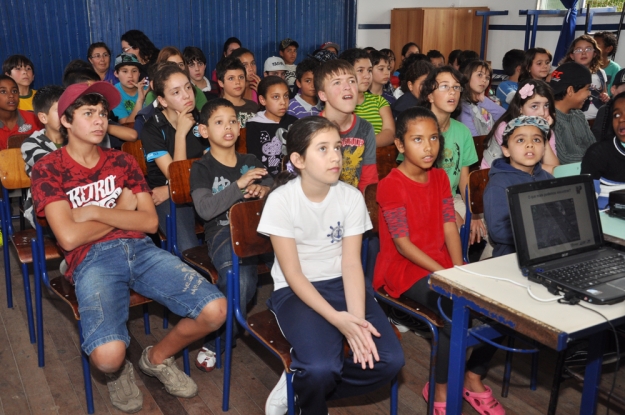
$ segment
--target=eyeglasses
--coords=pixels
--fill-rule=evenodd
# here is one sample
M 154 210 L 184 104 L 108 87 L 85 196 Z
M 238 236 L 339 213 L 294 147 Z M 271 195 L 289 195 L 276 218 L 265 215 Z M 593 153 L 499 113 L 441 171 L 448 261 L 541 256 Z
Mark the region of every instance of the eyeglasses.
M 580 48 L 574 49 L 573 52 L 575 54 L 579 54 L 584 53 L 582 52 L 589 53 L 594 52 L 595 49 L 592 47 L 588 47 L 584 49 Z
M 124 53 L 128 53 L 128 51 L 134 49 L 134 48 L 130 46 L 128 47 L 122 49 L 122 50 Z
M 89 58 L 93 59 L 98 59 L 111 57 L 109 53 L 102 53 L 104 54 L 99 54 L 93 55 Z
M 442 84 L 437 86 L 438 91 L 447 92 L 451 89 L 453 89 L 454 92 L 461 92 L 463 91 L 463 87 L 459 85 L 455 85 L 453 86 L 446 84 Z

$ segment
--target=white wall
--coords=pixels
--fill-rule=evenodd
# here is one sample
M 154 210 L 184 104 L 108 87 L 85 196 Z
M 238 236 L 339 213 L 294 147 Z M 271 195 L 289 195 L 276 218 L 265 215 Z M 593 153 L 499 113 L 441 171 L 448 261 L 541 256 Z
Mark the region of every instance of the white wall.
M 537 0 L 409 0 L 358 0 L 357 11 L 357 24 L 390 24 L 390 12 L 392 8 L 415 7 L 461 7 L 484 6 L 488 7 L 492 10 L 509 10 L 509 16 L 492 16 L 488 22 L 492 25 L 525 25 L 525 16 L 518 16 L 519 9 L 535 9 Z M 486 60 L 491 61 L 494 69 L 501 69 L 501 60 L 507 51 L 514 48 L 523 49 L 525 36 L 524 31 L 503 31 L 489 30 Z M 357 47 L 373 46 L 378 49 L 390 47 L 390 29 L 367 30 L 357 29 Z M 554 53 L 560 32 L 547 31 L 538 31 L 535 45 L 546 48 Z M 539 20 L 539 25 L 561 25 L 564 17 L 555 17 L 541 16 Z M 593 25 L 604 23 L 618 24 L 619 16 L 596 16 L 593 20 Z M 616 61 L 625 67 L 625 44 L 621 44 L 621 47 L 616 56 Z M 586 17 L 578 16 L 577 21 L 578 25 L 583 25 Z M 584 31 L 579 31 L 576 35 L 581 35 Z M 421 45 L 427 51 L 427 45 Z

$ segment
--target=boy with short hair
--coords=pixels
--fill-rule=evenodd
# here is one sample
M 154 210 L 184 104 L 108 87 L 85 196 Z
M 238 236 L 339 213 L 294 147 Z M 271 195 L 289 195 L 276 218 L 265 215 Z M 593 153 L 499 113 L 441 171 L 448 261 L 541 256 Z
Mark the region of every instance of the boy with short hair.
M 502 62 L 503 72 L 508 76 L 508 80 L 501 82 L 496 91 L 496 95 L 499 100 L 502 107 L 507 109 L 518 88 L 519 77 L 525 60 L 525 51 L 517 49 L 512 49 L 505 53 Z
M 604 70 L 607 77 L 607 90 L 611 98 L 612 96 L 611 89 L 617 72 L 621 69 L 620 65 L 612 60 L 611 57 L 615 57 L 617 50 L 618 42 L 615 34 L 612 32 L 603 31 L 605 32 L 598 32 L 594 34 L 594 38 L 598 46 L 601 50 L 601 62 L 602 60 L 601 68 Z
M 190 178 L 191 194 L 196 211 L 204 221 L 205 237 L 212 262 L 219 273 L 217 286 L 222 293 L 226 293 L 226 283 L 232 267 L 231 250 L 231 239 L 228 214 L 230 207 L 236 203 L 249 199 L 266 197 L 273 180 L 261 162 L 252 154 L 240 154 L 235 152 L 235 145 L 239 132 L 236 110 L 230 101 L 222 98 L 208 102 L 202 109 L 199 122 L 199 133 L 210 142 L 210 149 L 192 166 Z M 241 310 L 246 310 L 248 304 L 256 294 L 257 276 L 257 258 L 246 258 L 240 266 Z M 207 372 L 213 370 L 216 364 L 215 339 L 213 338 L 203 345 L 195 361 L 196 367 Z
M 61 135 L 69 142 L 66 146 L 48 155 L 35 164 L 32 173 L 32 193 L 37 216 L 46 218 L 69 264 L 65 277 L 75 284 L 75 292 L 81 312 L 81 323 L 84 336 L 81 347 L 95 367 L 104 372 L 112 405 L 128 414 L 142 409 L 142 393 L 136 385 L 133 366 L 125 357 L 130 340 L 127 325 L 130 289 L 159 302 L 183 318 L 160 342 L 143 350 L 139 363 L 140 369 L 149 376 L 158 377 L 169 393 L 178 397 L 194 397 L 197 393 L 197 384 L 176 367 L 173 355 L 192 342 L 219 328 L 225 320 L 227 306 L 222 294 L 215 287 L 173 255 L 155 246 L 145 234 L 156 232 L 158 220 L 148 186 L 135 160 L 128 154 L 113 149 L 103 149 L 98 146 L 106 131 L 109 104 L 116 107 L 122 99 L 114 86 L 104 81 L 91 84 L 76 84 L 68 87 L 58 101 Z
M 139 83 L 139 77 L 142 70 L 142 66 L 135 55 L 130 53 L 122 53 L 115 58 L 115 76 L 120 80 L 115 86 L 121 94 L 122 99 L 120 104 L 114 108 L 112 112 L 118 119 L 120 124 L 130 123 L 134 123 L 136 115 L 143 106 L 144 100 L 147 92 L 144 78 Z
M 382 96 L 391 105 L 397 100 L 393 95 L 392 87 L 388 89 L 390 85 L 389 82 L 391 74 L 390 69 L 390 61 L 386 55 L 376 50 L 371 50 L 369 54 L 372 66 L 372 73 L 371 84 L 369 90 L 371 94 Z
M 439 51 L 437 50 L 429 50 L 426 55 L 430 63 L 436 68 L 441 67 L 445 65 L 445 58 L 443 54 Z
M 206 58 L 203 52 L 200 48 L 191 46 L 186 46 L 183 52 L 183 57 L 189 71 L 191 82 L 196 86 L 203 91 L 207 99 L 210 100 L 217 98 L 220 92 L 217 84 L 205 77 L 206 63 Z
M 421 60 L 411 64 L 406 71 L 404 78 L 404 82 L 405 86 L 401 86 L 403 91 L 405 88 L 405 93 L 400 97 L 397 100 L 391 107 L 392 112 L 395 119 L 404 111 L 407 109 L 418 105 L 418 101 L 420 94 L 421 85 L 429 73 L 434 70 L 434 66 L 429 61 Z
M 553 71 L 550 85 L 553 91 L 556 110 L 556 117 L 555 130 L 557 155 L 561 165 L 580 162 L 587 149 L 595 142 L 595 138 L 581 109 L 591 94 L 589 89 L 592 81 L 590 70 L 585 66 L 572 61 L 561 65 Z
M 285 79 L 291 90 L 293 90 L 296 80 L 296 70 L 297 66 L 295 62 L 297 58 L 297 53 L 299 46 L 298 42 L 294 40 L 289 38 L 284 38 L 280 43 L 279 53 L 281 58 L 283 59 L 286 67 Z
M 258 104 L 253 101 L 242 98 L 245 92 L 246 82 L 246 69 L 238 58 L 230 56 L 221 60 L 217 65 L 216 71 L 217 71 L 218 82 L 223 91 L 223 97 L 232 103 L 235 109 L 241 128 L 245 128 L 247 120 L 255 116 L 259 109 Z
M 264 64 L 264 77 L 271 76 L 277 76 L 283 79 L 285 79 L 287 68 L 282 58 L 273 56 L 268 58 L 267 58 Z
M 314 70 L 321 64 L 316 59 L 310 58 L 306 58 L 297 66 L 296 73 L 296 85 L 298 88 L 298 93 L 289 102 L 287 113 L 298 118 L 303 118 L 307 116 L 311 116 L 318 115 L 322 109 L 322 104 L 317 95 L 314 82 Z
M 3 73 L 13 78 L 18 85 L 19 93 L 19 101 L 18 109 L 25 111 L 33 111 L 33 105 L 32 100 L 37 91 L 31 88 L 35 76 L 34 71 L 34 66 L 31 60 L 27 57 L 23 55 L 11 55 L 4 62 L 2 68 Z
M 326 61 L 314 70 L 314 82 L 317 93 L 321 101 L 325 102 L 325 109 L 319 114 L 338 124 L 342 141 L 343 164 L 340 179 L 341 180 L 363 191 L 367 185 L 379 182 L 376 161 L 376 139 L 372 125 L 353 113 L 357 103 L 358 91 L 356 73 L 353 65 L 342 59 Z
M 58 113 L 58 101 L 63 93 L 65 88 L 55 85 L 48 85 L 40 89 L 33 100 L 34 113 L 45 128 L 34 132 L 23 143 L 21 147 L 22 156 L 25 162 L 25 170 L 29 177 L 30 177 L 34 164 L 42 157 L 60 148 L 63 144 L 63 138 L 60 132 L 60 121 Z M 32 195 L 29 188 L 24 206 L 24 215 L 29 221 L 34 229 L 33 208 Z

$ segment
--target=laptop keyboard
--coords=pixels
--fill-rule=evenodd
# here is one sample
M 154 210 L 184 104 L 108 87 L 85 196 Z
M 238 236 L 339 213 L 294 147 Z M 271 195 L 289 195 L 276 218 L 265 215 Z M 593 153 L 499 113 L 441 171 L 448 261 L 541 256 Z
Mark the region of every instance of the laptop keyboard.
M 615 254 L 615 255 L 589 261 L 540 273 L 540 275 L 549 279 L 569 285 L 584 289 L 610 281 L 617 278 L 619 274 L 625 273 L 625 257 Z

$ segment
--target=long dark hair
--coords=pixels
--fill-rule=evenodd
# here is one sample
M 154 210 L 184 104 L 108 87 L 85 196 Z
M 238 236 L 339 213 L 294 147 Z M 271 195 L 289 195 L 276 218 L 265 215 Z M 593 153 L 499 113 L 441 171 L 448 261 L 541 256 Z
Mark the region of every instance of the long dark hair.
M 438 87 L 437 76 L 442 73 L 449 73 L 461 86 L 465 87 L 466 80 L 461 73 L 450 65 L 446 65 L 438 68 L 434 68 L 428 75 L 422 83 L 418 103 L 417 105 L 424 107 L 431 110 L 431 103 L 429 100 L 429 95 L 433 93 Z M 454 118 L 461 112 L 460 98 L 459 94 L 458 104 L 450 117 Z
M 159 54 L 159 50 L 152 42 L 142 31 L 138 30 L 129 30 L 121 36 L 121 41 L 126 41 L 128 45 L 134 48 L 139 49 L 139 53 L 140 57 L 144 62 L 149 63 L 153 62 Z
M 464 76 L 466 80 L 466 85 L 464 85 L 464 89 L 462 95 L 462 100 L 467 101 L 471 103 L 477 103 L 474 91 L 471 90 L 470 85 L 470 81 L 473 73 L 477 71 L 480 68 L 484 68 L 492 79 L 492 69 L 489 63 L 485 61 L 479 60 L 471 60 L 464 63 L 460 70 Z
M 519 82 L 530 79 L 533 79 L 530 71 L 535 59 L 537 54 L 546 54 L 549 58 L 550 63 L 553 58 L 552 54 L 547 50 L 543 48 L 529 48 L 525 53 L 525 59 L 521 71 L 519 78 Z

